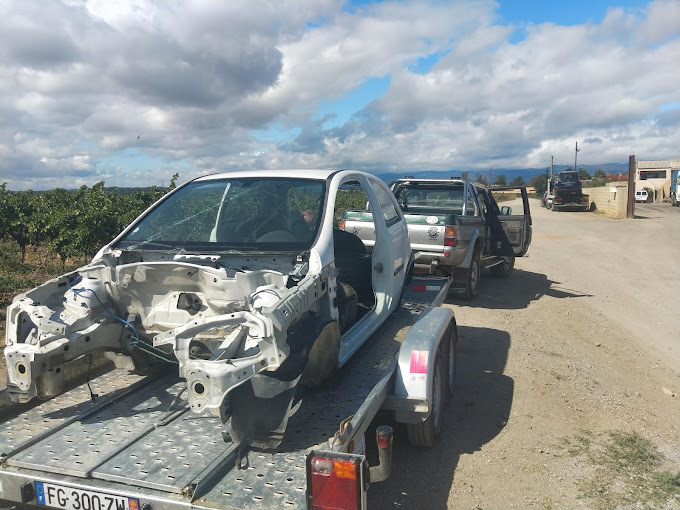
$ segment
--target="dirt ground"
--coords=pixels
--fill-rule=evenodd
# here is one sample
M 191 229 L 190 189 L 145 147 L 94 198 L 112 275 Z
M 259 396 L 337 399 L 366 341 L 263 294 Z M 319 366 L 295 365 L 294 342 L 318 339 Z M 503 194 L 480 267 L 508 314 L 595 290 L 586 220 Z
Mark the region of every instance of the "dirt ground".
M 637 204 L 635 220 L 614 220 L 595 213 L 555 212 L 540 207 L 538 200 L 532 200 L 533 242 L 528 256 L 517 260 L 515 271 L 509 280 L 498 280 L 484 273 L 478 298 L 470 303 L 450 298 L 446 304 L 454 309 L 459 328 L 457 392 L 445 415 L 445 426 L 439 447 L 428 452 L 408 446 L 405 430 L 397 425 L 392 474 L 388 481 L 370 486 L 369 509 L 487 509 L 680 508 L 680 491 L 677 475 L 680 464 L 679 362 L 680 318 L 680 245 L 679 210 L 667 204 Z M 655 470 L 676 473 L 671 489 L 659 493 L 656 476 L 641 468 L 653 450 L 656 454 Z M 634 443 L 633 453 L 626 458 L 622 448 Z M 614 450 L 611 441 L 623 438 Z

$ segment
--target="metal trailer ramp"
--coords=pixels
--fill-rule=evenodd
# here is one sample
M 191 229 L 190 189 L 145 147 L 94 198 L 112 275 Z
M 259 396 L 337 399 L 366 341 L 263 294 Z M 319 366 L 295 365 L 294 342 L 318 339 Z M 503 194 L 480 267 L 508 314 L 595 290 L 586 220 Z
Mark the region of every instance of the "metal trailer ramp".
M 100 396 L 93 402 L 86 384 L 30 409 L 0 424 L 0 495 L 21 502 L 18 487 L 35 485 L 37 481 L 134 498 L 152 510 L 261 508 L 266 509 L 306 509 L 306 481 L 305 458 L 310 449 L 332 449 L 332 441 L 341 421 L 353 415 L 351 423 L 358 437 L 363 434 L 390 391 L 401 340 L 425 308 L 442 302 L 448 288 L 448 280 L 428 278 L 425 288 L 417 278 L 404 294 L 402 305 L 354 355 L 342 369 L 319 390 L 304 392 L 294 415 L 290 417 L 283 441 L 276 451 L 242 449 L 223 439 L 220 418 L 189 412 L 182 394 L 186 384 L 173 375 L 143 377 L 118 369 L 90 381 L 92 391 Z

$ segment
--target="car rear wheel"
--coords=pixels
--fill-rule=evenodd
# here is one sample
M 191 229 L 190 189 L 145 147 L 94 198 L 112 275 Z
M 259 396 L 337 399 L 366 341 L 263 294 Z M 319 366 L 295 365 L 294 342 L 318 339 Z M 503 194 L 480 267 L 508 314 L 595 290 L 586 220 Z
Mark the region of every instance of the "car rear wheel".
M 475 248 L 470 265 L 467 277 L 465 290 L 462 298 L 468 301 L 474 299 L 478 293 L 479 284 L 481 273 L 481 258 L 479 248 Z

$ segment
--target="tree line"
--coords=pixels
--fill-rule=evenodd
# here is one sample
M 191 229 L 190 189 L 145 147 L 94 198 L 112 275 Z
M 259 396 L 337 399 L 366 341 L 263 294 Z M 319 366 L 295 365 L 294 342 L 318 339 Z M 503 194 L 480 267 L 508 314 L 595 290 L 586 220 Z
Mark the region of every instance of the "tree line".
M 15 192 L 6 190 L 6 183 L 0 184 L 0 240 L 10 239 L 16 242 L 20 249 L 22 266 L 25 262 L 26 248 L 30 246 L 44 245 L 64 263 L 69 258 L 76 256 L 90 258 L 105 244 L 111 240 L 145 210 L 169 191 L 175 188 L 179 175 L 175 173 L 168 188 L 154 187 L 142 190 L 120 190 L 116 188 L 105 188 L 103 181 L 89 187 L 83 186 L 74 192 L 59 188 L 44 192 L 25 191 Z

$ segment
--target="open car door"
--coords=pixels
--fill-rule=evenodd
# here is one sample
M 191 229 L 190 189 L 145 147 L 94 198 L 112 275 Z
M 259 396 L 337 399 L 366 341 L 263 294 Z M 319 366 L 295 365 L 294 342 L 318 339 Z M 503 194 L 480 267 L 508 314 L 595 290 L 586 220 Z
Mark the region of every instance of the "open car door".
M 516 257 L 523 257 L 527 252 L 531 243 L 532 233 L 532 222 L 527 192 L 525 187 L 494 187 L 489 189 L 494 200 L 498 204 L 500 214 L 497 216 L 500 222 Z

